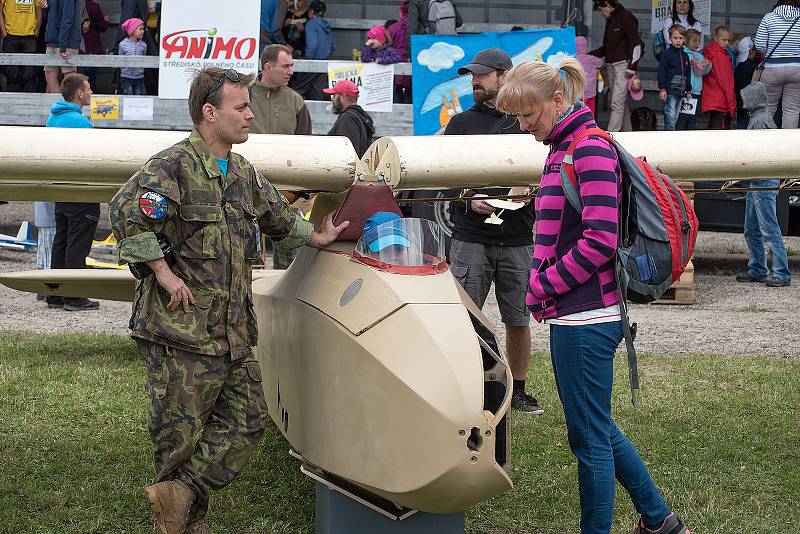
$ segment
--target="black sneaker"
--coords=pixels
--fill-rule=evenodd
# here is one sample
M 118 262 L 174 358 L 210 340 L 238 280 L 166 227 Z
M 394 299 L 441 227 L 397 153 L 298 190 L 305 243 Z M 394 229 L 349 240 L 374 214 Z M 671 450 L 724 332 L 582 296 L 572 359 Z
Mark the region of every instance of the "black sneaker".
M 767 278 L 759 279 L 752 276 L 749 271 L 745 271 L 736 275 L 736 282 L 748 282 L 763 283 L 767 281 Z
M 90 300 L 85 298 L 80 299 L 67 301 L 63 304 L 63 309 L 66 311 L 85 311 L 94 310 L 99 308 L 99 302 Z
M 766 286 L 771 287 L 786 287 L 791 286 L 791 282 L 786 280 L 781 279 L 776 277 L 771 277 L 766 280 Z
M 45 300 L 48 308 L 63 308 L 63 301 L 62 297 L 58 296 L 47 296 Z
M 543 414 L 544 409 L 540 407 L 536 398 L 524 391 L 519 391 L 512 396 L 511 404 L 513 409 L 523 412 L 535 415 L 539 415 Z

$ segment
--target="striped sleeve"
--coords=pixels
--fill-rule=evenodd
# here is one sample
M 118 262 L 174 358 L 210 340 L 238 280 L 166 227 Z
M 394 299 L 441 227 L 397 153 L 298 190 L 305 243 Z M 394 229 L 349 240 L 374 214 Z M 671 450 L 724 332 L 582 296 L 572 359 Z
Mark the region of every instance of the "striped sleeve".
M 616 151 L 604 140 L 591 136 L 579 142 L 574 154 L 574 166 L 578 180 L 579 192 L 583 205 L 581 216 L 583 227 L 582 235 L 571 249 L 554 263 L 531 278 L 531 293 L 540 298 L 564 294 L 580 286 L 616 255 L 618 237 L 620 179 L 621 175 Z
M 754 40 L 754 44 L 755 48 L 765 54 L 769 53 L 768 52 L 768 43 L 769 39 L 767 31 L 765 17 L 759 22 Z

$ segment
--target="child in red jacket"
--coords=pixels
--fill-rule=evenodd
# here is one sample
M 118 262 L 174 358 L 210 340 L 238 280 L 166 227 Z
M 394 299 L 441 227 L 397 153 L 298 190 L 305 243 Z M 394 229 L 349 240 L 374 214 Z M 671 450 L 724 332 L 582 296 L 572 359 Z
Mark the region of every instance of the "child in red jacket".
M 711 43 L 703 49 L 703 56 L 712 63 L 711 72 L 704 78 L 702 94 L 702 112 L 709 112 L 709 129 L 726 129 L 730 128 L 733 116 L 736 111 L 736 103 L 733 68 L 731 58 L 727 51 L 731 37 L 730 29 L 724 26 L 719 26 L 714 30 Z

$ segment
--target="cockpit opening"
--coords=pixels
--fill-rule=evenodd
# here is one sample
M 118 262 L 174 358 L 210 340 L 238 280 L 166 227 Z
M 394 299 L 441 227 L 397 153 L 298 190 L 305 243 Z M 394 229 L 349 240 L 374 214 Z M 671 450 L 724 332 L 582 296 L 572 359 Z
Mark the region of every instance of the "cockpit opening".
M 399 274 L 435 274 L 447 270 L 444 236 L 440 227 L 432 221 L 416 218 L 402 218 L 391 212 L 376 212 L 365 221 L 363 234 L 356 244 L 352 257 L 356 260 L 377 268 Z

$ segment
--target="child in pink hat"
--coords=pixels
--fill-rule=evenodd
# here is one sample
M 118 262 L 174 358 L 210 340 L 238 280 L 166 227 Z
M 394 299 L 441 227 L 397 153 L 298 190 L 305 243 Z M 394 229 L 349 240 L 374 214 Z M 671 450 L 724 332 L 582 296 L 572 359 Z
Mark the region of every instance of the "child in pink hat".
M 144 22 L 138 18 L 129 18 L 120 25 L 129 36 L 121 41 L 119 45 L 119 55 L 133 55 L 144 56 L 147 52 L 147 44 L 143 41 L 144 31 Z M 120 93 L 127 95 L 143 95 L 146 93 L 144 81 L 144 68 L 124 67 L 120 70 Z
M 597 77 L 599 69 L 603 67 L 605 63 L 604 59 L 588 54 L 589 48 L 587 38 L 579 35 L 576 39 L 576 57 L 585 71 L 586 77 L 586 82 L 584 92 L 584 101 L 594 115 L 596 111 Z
M 380 64 L 391 64 L 401 62 L 401 58 L 394 48 L 386 43 L 386 31 L 384 26 L 380 25 L 370 29 L 367 35 L 367 39 L 361 50 L 362 55 L 361 60 L 365 63 L 376 62 Z

